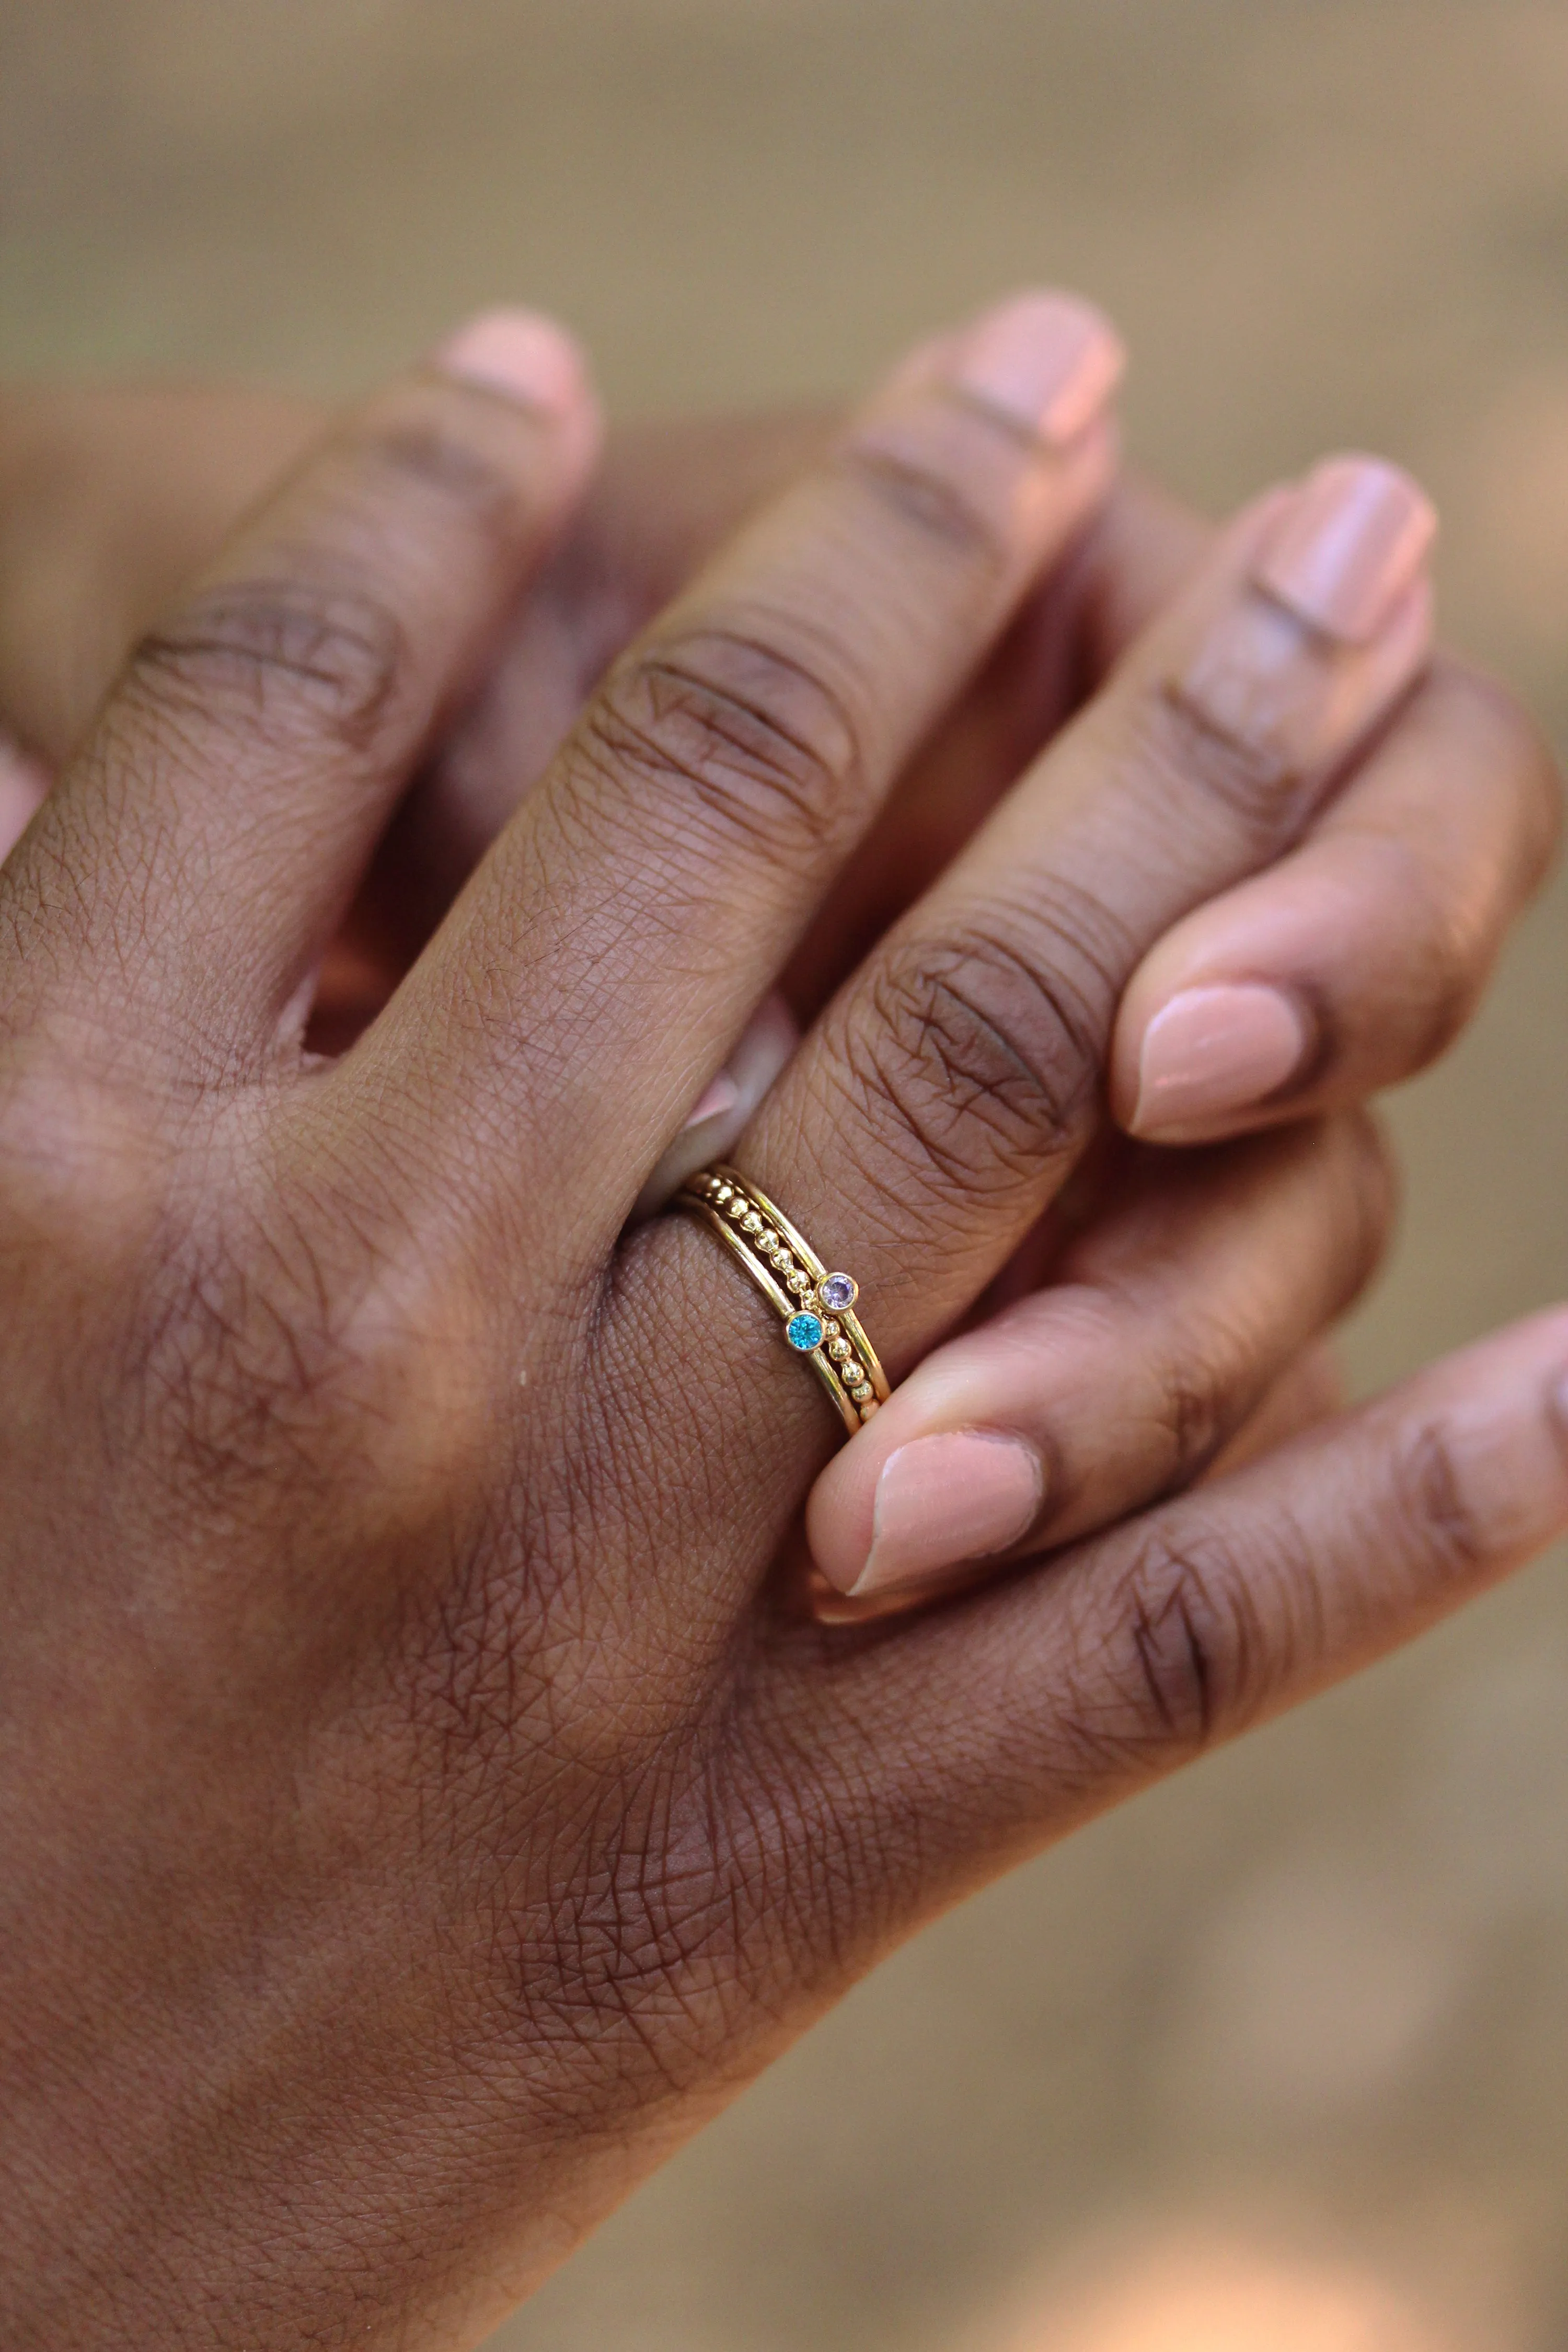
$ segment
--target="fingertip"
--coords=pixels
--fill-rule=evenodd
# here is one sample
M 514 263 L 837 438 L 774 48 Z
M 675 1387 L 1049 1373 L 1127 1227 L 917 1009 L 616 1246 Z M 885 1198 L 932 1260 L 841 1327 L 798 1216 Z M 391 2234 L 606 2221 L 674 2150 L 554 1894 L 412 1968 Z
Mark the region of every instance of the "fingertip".
M 497 306 L 472 316 L 432 352 L 428 363 L 436 372 L 462 383 L 496 393 L 532 408 L 564 414 L 581 405 L 590 394 L 589 370 L 582 347 L 569 331 L 547 315 L 520 307 Z
M 1053 289 L 1028 289 L 998 301 L 960 326 L 922 341 L 900 363 L 885 390 L 897 393 L 944 383 L 1055 450 L 1079 455 L 1079 445 L 1109 422 L 1127 365 L 1127 347 L 1106 314 L 1082 298 Z
M 874 1495 L 871 1546 L 847 1597 L 875 1600 L 905 1592 L 912 1598 L 938 1588 L 972 1564 L 997 1559 L 1026 1537 L 1039 1517 L 1047 1492 L 1044 1463 L 1037 1448 L 1015 1433 L 997 1429 L 970 1427 L 933 1432 L 895 1447 L 881 1463 Z
M 956 383 L 1057 446 L 1070 446 L 1107 413 L 1121 383 L 1127 362 L 1126 346 L 1107 316 L 1096 305 L 1058 289 L 1037 289 L 1022 291 L 988 310 L 962 332 L 951 349 Z
M 875 1423 L 847 1444 L 819 1477 L 807 1504 L 806 1530 L 813 1559 L 836 1593 L 855 1602 L 915 1601 L 945 1589 L 984 1562 L 998 1560 L 1035 1527 L 1044 1507 L 1048 1482 L 1042 1449 L 1021 1433 L 984 1420 L 931 1422 L 929 1398 L 919 1412 L 898 1413 L 885 1407 Z
M 1419 484 L 1399 466 L 1374 457 L 1352 452 L 1328 458 L 1314 468 L 1271 534 L 1254 572 L 1258 585 L 1314 628 L 1348 646 L 1368 643 L 1379 633 L 1398 599 L 1421 577 L 1436 535 L 1437 512 Z
M 1125 1122 L 1127 1131 L 1140 1140 L 1166 1144 L 1205 1140 L 1230 1131 L 1287 1087 L 1314 1060 L 1315 1034 L 1308 1009 L 1285 990 L 1261 981 L 1237 981 L 1187 987 L 1168 997 L 1145 1024 L 1138 1051 L 1131 1107 Z

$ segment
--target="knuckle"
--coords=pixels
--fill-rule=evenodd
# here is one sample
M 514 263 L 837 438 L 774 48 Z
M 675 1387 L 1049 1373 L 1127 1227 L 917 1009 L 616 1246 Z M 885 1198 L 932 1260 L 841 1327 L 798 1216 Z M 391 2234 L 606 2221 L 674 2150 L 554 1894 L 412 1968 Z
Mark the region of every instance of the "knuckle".
M 143 1266 L 157 1243 L 168 1182 L 169 1138 L 152 1093 L 132 1104 L 123 1091 L 79 1067 L 64 1078 L 43 1040 L 35 1036 L 0 1061 L 0 1330 L 16 1367 L 39 1317 L 59 1328 L 116 1319 L 138 1294 Z
M 1159 1365 L 1157 1375 L 1161 1423 L 1169 1460 L 1162 1491 L 1174 1492 L 1194 1481 L 1210 1464 L 1228 1433 L 1233 1415 L 1237 1367 L 1234 1346 L 1226 1346 L 1228 1336 L 1212 1328 L 1193 1346 L 1181 1348 Z
M 200 592 L 169 620 L 143 637 L 132 655 L 128 683 L 132 698 L 174 719 L 205 719 L 211 711 L 242 715 L 247 724 L 278 741 L 326 734 L 358 749 L 374 740 L 395 699 L 406 658 L 404 633 L 395 614 L 377 599 L 351 585 L 300 574 L 228 581 Z
M 208 1130 L 205 1167 L 218 1181 L 201 1194 L 174 1169 L 145 1250 L 127 1343 L 127 1393 L 136 1396 L 150 1440 L 198 1501 L 242 1490 L 256 1509 L 296 1515 L 318 1500 L 328 1515 L 367 1506 L 386 1528 L 436 1489 L 443 1461 L 472 1436 L 453 1427 L 468 1393 L 456 1369 L 467 1360 L 471 1302 L 448 1273 L 437 1316 L 431 1286 L 412 1285 L 363 1202 L 352 1215 L 331 1188 L 299 1172 L 287 1183 L 259 1188 L 255 1176 L 251 1115 L 239 1104 Z
M 522 486 L 505 465 L 438 415 L 391 419 L 369 435 L 363 447 L 367 464 L 384 477 L 395 493 L 412 492 L 421 501 L 433 502 L 437 514 L 506 553 L 529 536 L 536 519 Z
M 1213 1532 L 1179 1538 L 1163 1530 L 1147 1538 L 1123 1586 L 1121 1619 L 1110 1685 L 1113 1696 L 1109 1717 L 1100 1718 L 1100 1736 L 1122 1755 L 1143 1758 L 1194 1755 L 1249 1717 L 1267 1696 L 1264 1647 L 1247 1573 Z
M 209 1502 L 217 1492 L 269 1488 L 286 1462 L 293 1508 L 300 1509 L 335 1446 L 318 1442 L 352 1369 L 326 1303 L 320 1268 L 281 1264 L 272 1253 L 250 1249 L 230 1233 L 211 1232 L 173 1249 L 148 1304 L 138 1344 L 135 1386 L 168 1434 L 184 1476 Z
M 40 1319 L 86 1334 L 116 1372 L 103 1394 L 98 1425 L 105 1446 L 122 1460 L 138 1462 L 191 1513 L 209 1510 L 221 1496 L 268 1495 L 296 1516 L 353 1455 L 355 1429 L 375 1415 L 336 1317 L 325 1260 L 302 1219 L 284 1232 L 239 1208 L 245 1188 L 234 1125 L 205 1131 L 199 1192 L 182 1164 L 190 1137 L 188 1114 L 160 1121 L 104 1087 L 78 1083 L 67 1091 L 35 1084 L 16 1093 L 0 1118 L 0 1320 L 36 1332 Z
M 999 932 L 971 927 L 934 945 L 915 939 L 897 945 L 879 962 L 864 996 L 847 1006 L 837 1062 L 879 1147 L 869 1157 L 906 1168 L 913 1159 L 926 1184 L 947 1178 L 957 1198 L 972 1200 L 977 1188 L 1010 1186 L 1079 1144 L 1094 1114 L 1101 1047 L 1115 993 L 1098 966 L 1085 970 L 1082 954 L 1051 958 L 1037 936 L 1024 950 Z
M 962 447 L 944 464 L 935 451 L 923 448 L 911 439 L 897 445 L 884 434 L 866 433 L 851 436 L 839 451 L 839 466 L 886 513 L 934 548 L 939 554 L 984 576 L 1005 573 L 1013 560 L 1013 547 L 1002 520 L 987 509 L 977 490 L 984 473 L 963 464 Z M 981 412 L 952 411 L 962 425 L 963 443 L 994 442 L 1005 437 L 1013 467 L 1021 462 L 1016 436 Z
M 1496 1549 L 1491 1515 L 1475 1493 L 1463 1456 L 1449 1430 L 1437 1421 L 1420 1424 L 1397 1448 L 1393 1465 L 1393 1490 L 1397 1518 L 1414 1539 L 1421 1557 L 1443 1573 L 1462 1580 L 1484 1565 Z
M 1135 695 L 1121 725 L 1126 730 L 1120 760 L 1168 822 L 1171 808 L 1191 803 L 1194 788 L 1225 817 L 1229 834 L 1238 834 L 1247 851 L 1257 857 L 1273 851 L 1294 831 L 1300 819 L 1305 777 L 1265 729 L 1221 721 L 1177 681 L 1168 679 Z
M 729 845 L 738 837 L 770 859 L 815 856 L 841 835 L 848 810 L 860 798 L 865 765 L 858 728 L 848 700 L 825 677 L 826 663 L 787 650 L 761 622 L 755 628 L 704 628 L 653 642 L 613 672 L 584 718 L 584 737 L 593 762 L 619 784 L 628 775 L 679 801 L 682 839 L 718 832 Z

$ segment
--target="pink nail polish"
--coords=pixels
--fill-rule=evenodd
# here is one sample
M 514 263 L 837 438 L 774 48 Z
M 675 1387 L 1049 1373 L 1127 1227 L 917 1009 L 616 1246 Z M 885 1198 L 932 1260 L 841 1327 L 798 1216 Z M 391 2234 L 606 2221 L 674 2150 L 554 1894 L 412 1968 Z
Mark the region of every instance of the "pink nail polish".
M 994 310 L 954 340 L 952 349 L 954 381 L 1046 440 L 1059 446 L 1075 441 L 1107 406 L 1125 369 L 1125 349 L 1107 320 L 1091 306 L 1063 295 L 1027 294 Z
M 581 404 L 585 393 L 585 371 L 580 349 L 565 331 L 543 315 L 521 309 L 494 309 L 471 319 L 432 354 L 431 364 L 443 374 L 519 401 L 531 407 L 563 413 Z
M 1436 530 L 1436 511 L 1419 487 L 1400 468 L 1374 458 L 1349 457 L 1329 460 L 1313 472 L 1268 539 L 1255 567 L 1256 583 L 1310 625 L 1346 645 L 1364 644 L 1373 636 L 1427 559 Z
M 6 735 L 0 732 L 0 862 L 8 855 L 49 791 L 50 779 L 47 772 Z
M 714 1118 L 723 1116 L 733 1110 L 741 1099 L 741 1090 L 734 1078 L 727 1073 L 721 1073 L 710 1083 L 686 1120 L 682 1132 L 686 1132 Z
M 1025 1536 L 1039 1513 L 1046 1482 L 1039 1454 L 1023 1441 L 994 1433 L 961 1430 L 916 1439 L 894 1452 L 883 1465 L 875 1494 L 872 1548 L 852 1591 L 855 1597 L 931 1581 L 954 1567 L 1004 1551 Z
M 1312 1042 L 1304 1014 L 1286 994 L 1266 985 L 1244 984 L 1190 989 L 1173 997 L 1148 1026 L 1141 1051 L 1139 1098 L 1130 1126 L 1133 1134 L 1151 1140 L 1189 1139 L 1262 1102 L 1302 1067 Z

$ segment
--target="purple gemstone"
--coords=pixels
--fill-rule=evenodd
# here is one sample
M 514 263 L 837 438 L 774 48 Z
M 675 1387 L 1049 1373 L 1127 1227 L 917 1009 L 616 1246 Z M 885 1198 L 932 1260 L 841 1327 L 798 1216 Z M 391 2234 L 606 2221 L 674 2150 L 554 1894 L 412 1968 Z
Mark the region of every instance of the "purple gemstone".
M 858 1284 L 845 1273 L 835 1272 L 826 1276 L 818 1286 L 818 1297 L 830 1312 L 842 1313 L 853 1306 L 858 1297 Z

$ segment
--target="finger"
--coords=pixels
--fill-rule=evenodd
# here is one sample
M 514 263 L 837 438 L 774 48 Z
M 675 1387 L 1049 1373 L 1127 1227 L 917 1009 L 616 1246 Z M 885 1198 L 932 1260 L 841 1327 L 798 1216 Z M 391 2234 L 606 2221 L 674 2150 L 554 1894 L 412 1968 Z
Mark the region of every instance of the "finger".
M 1111 1060 L 1115 1113 L 1131 1132 L 1163 1143 L 1204 1140 L 1358 1099 L 1415 1073 L 1448 1045 L 1478 1003 L 1511 920 L 1542 881 L 1556 842 L 1561 797 L 1554 765 L 1540 737 L 1511 701 L 1478 675 L 1446 661 L 1431 671 L 1396 730 L 1371 756 L 1293 855 L 1188 916 L 1160 941 L 1131 979 L 1119 1014 Z
M 211 562 L 245 513 L 326 432 L 330 413 L 315 403 L 229 389 L 132 387 L 108 391 L 0 388 L 0 719 L 50 767 L 71 756 L 131 647 L 192 575 Z M 616 432 L 579 513 L 509 625 L 491 670 L 456 730 L 416 778 L 369 877 L 378 930 L 391 919 L 411 954 L 428 938 L 485 849 L 540 776 L 607 667 L 753 511 L 829 453 L 843 419 L 825 410 L 673 421 Z M 1214 537 L 1211 529 L 1146 479 L 1122 475 L 1067 564 L 1048 573 L 967 698 L 900 784 L 799 946 L 784 984 L 798 1018 L 811 1019 L 878 937 L 955 856 L 1004 791 L 1180 585 Z
M 1419 490 L 1396 470 L 1370 460 L 1341 461 L 1250 512 L 1210 559 L 1177 605 L 1135 647 L 1103 694 L 1050 748 L 966 853 L 866 963 L 805 1042 L 734 1156 L 828 1262 L 859 1280 L 865 1326 L 895 1379 L 963 1315 L 1037 1223 L 1101 1124 L 1101 1075 L 1124 980 L 1173 919 L 1289 845 L 1367 737 L 1397 706 L 1425 660 L 1431 611 L 1424 568 L 1432 515 Z M 746 1403 L 783 1432 L 817 1406 L 759 1307 L 733 1285 L 713 1301 L 711 1418 L 721 1427 Z M 703 1277 L 708 1235 L 661 1232 L 625 1291 L 636 1315 L 668 1322 Z
M 782 984 L 799 1020 L 810 1022 L 888 929 L 952 863 L 990 814 L 1069 717 L 1098 691 L 1137 635 L 1167 606 L 1216 540 L 1213 529 L 1147 480 L 1122 471 L 1067 561 L 1031 594 L 973 688 L 919 755 L 797 948 Z
M 1068 1248 L 1049 1286 L 932 1352 L 817 1479 L 806 1513 L 811 1550 L 831 1586 L 858 1600 L 910 1600 L 1012 1559 L 1075 1538 L 1194 1480 L 1259 1405 L 1288 1366 L 1359 1294 L 1381 1257 L 1389 1223 L 1391 1183 L 1373 1129 L 1359 1115 L 1175 1163 L 1153 1153 L 1138 1162 L 1124 1196 Z
M 1492 1337 L 1230 1477 L 1159 1507 L 1047 1563 L 925 1615 L 858 1634 L 782 1628 L 774 1701 L 796 1769 L 792 1793 L 822 1833 L 812 1862 L 837 1888 L 847 1853 L 904 1856 L 925 1905 L 943 1902 L 1196 1756 L 1366 1665 L 1476 1596 L 1568 1530 L 1568 1312 L 1560 1307 Z M 868 1961 L 886 1922 L 866 1916 L 854 1967 Z M 841 1939 L 848 1926 L 837 1903 L 830 1911 Z
M 381 393 L 326 443 L 138 648 L 86 751 L 47 803 L 15 862 L 20 943 L 43 946 L 52 1003 L 79 1015 L 135 1003 L 149 1051 L 201 1069 L 270 1053 L 302 1016 L 301 991 L 420 752 L 470 681 L 509 606 L 582 488 L 596 443 L 596 416 L 576 350 L 554 327 L 528 314 L 497 313 L 473 323 L 426 369 Z
M 1008 304 L 895 382 L 843 436 L 832 457 L 755 522 L 612 671 L 559 755 L 377 1028 L 350 1059 L 368 1073 L 417 1065 L 434 1076 L 440 1122 L 466 1139 L 481 1113 L 551 1165 L 551 1193 L 585 1264 L 602 1258 L 664 1150 L 714 1074 L 914 746 L 972 674 L 1037 572 L 1065 545 L 1105 489 L 1114 461 L 1104 414 L 1121 369 L 1121 347 L 1099 315 L 1058 297 Z M 516 1175 L 497 1160 L 495 1214 L 510 1219 Z M 484 1179 L 464 1142 L 464 1180 L 470 1200 Z

